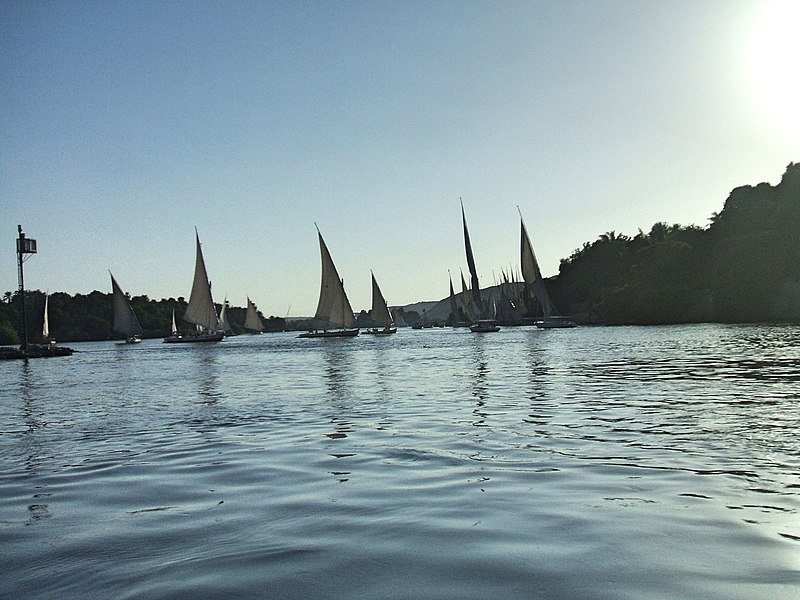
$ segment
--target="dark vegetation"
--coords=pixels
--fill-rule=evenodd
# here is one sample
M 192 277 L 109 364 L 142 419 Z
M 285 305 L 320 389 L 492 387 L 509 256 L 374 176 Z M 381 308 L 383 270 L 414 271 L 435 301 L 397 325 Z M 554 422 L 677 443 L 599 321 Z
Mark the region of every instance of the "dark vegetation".
M 634 238 L 608 231 L 592 243 L 587 243 L 561 263 L 559 275 L 548 282 L 554 301 L 561 311 L 589 321 L 612 323 L 646 324 L 706 322 L 800 322 L 800 164 L 791 163 L 777 187 L 764 183 L 736 188 L 730 194 L 722 211 L 713 215 L 707 228 L 656 223 L 647 234 L 640 231 Z
M 641 231 L 632 237 L 609 231 L 561 261 L 559 275 L 547 281 L 550 294 L 561 313 L 573 315 L 581 321 L 621 324 L 652 324 L 706 322 L 800 322 L 800 164 L 791 163 L 777 187 L 766 183 L 733 189 L 721 212 L 713 214 L 707 228 L 656 223 L 647 234 Z M 52 338 L 61 341 L 119 339 L 111 330 L 112 294 L 95 291 L 87 295 L 55 293 L 50 296 L 49 317 Z M 173 308 L 180 319 L 186 308 L 185 298 L 152 300 L 145 296 L 135 296 L 130 299 L 147 337 L 165 336 L 169 332 Z M 18 344 L 20 339 L 19 293 L 6 292 L 0 304 L 0 344 Z M 42 326 L 44 293 L 39 291 L 26 292 L 29 338 L 34 342 Z M 278 316 L 263 320 L 268 332 L 304 328 L 309 324 L 301 321 L 290 324 Z M 236 333 L 242 331 L 246 309 L 229 306 L 228 319 Z
M 88 295 L 78 294 L 54 293 L 49 296 L 49 320 L 51 337 L 59 342 L 121 339 L 125 337 L 112 331 L 112 294 L 94 291 Z M 170 333 L 173 308 L 180 328 L 190 327 L 180 321 L 188 303 L 183 297 L 158 300 L 151 300 L 145 295 L 131 297 L 131 304 L 145 333 L 143 337 L 164 337 Z M 0 305 L 0 344 L 18 344 L 21 338 L 19 331 L 21 322 L 19 307 L 19 292 L 6 292 Z M 45 293 L 38 291 L 26 291 L 26 308 L 28 335 L 30 341 L 40 342 L 43 322 Z M 242 333 L 246 314 L 246 308 L 228 306 L 227 317 L 235 333 Z M 279 331 L 287 328 L 284 318 L 271 316 L 267 319 L 261 315 L 266 331 Z M 222 306 L 217 305 L 218 312 Z

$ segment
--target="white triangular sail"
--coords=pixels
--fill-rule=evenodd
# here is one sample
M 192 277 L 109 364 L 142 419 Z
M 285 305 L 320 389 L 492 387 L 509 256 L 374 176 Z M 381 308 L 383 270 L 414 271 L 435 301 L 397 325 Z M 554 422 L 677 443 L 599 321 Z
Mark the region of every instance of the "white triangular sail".
M 521 258 L 523 279 L 530 288 L 542 307 L 544 319 L 550 318 L 553 312 L 552 306 L 531 244 L 529 239 L 525 225 L 520 214 L 521 222 Z
M 50 334 L 49 329 L 49 311 L 48 307 L 49 299 L 49 295 L 45 294 L 44 310 L 43 315 L 43 320 L 42 337 L 46 340 L 48 339 Z
M 372 306 L 371 310 L 372 318 L 376 325 L 380 327 L 388 328 L 393 325 L 393 320 L 385 300 L 374 276 L 372 273 Z
M 250 331 L 261 332 L 264 330 L 263 324 L 258 314 L 256 307 L 251 300 L 247 296 L 247 308 L 246 317 L 244 325 L 245 329 Z
M 196 264 L 193 284 L 188 305 L 183 319 L 211 332 L 221 331 L 220 325 L 211 294 L 211 288 L 208 278 L 198 235 L 196 230 Z
M 113 276 L 109 271 L 111 277 L 112 289 L 113 315 L 113 322 L 112 329 L 117 332 L 129 337 L 136 335 L 142 335 L 143 331 L 129 300 Z
M 228 302 L 226 298 L 222 306 L 219 317 L 220 326 L 222 330 L 226 335 L 232 332 L 232 328 L 229 323 L 227 319 L 227 314 Z
M 344 289 L 343 282 L 339 277 L 338 273 L 322 236 L 318 229 L 322 268 L 320 295 L 315 317 L 317 319 L 329 322 L 332 326 L 342 328 L 351 328 L 355 326 L 355 318 L 351 306 Z

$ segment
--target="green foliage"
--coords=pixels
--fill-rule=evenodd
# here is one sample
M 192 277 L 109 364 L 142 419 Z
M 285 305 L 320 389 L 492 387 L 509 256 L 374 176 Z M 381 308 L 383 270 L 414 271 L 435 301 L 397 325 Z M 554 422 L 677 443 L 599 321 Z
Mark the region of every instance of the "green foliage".
M 20 342 L 20 337 L 15 328 L 9 320 L 0 320 L 0 345 L 18 345 Z

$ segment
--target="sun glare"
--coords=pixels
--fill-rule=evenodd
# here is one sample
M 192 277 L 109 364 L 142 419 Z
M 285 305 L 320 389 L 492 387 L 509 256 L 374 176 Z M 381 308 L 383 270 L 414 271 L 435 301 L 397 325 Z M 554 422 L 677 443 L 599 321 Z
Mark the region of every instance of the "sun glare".
M 800 149 L 800 61 L 800 0 L 777 0 L 766 5 L 754 31 L 750 53 L 752 75 L 759 106 L 769 121 L 793 146 Z

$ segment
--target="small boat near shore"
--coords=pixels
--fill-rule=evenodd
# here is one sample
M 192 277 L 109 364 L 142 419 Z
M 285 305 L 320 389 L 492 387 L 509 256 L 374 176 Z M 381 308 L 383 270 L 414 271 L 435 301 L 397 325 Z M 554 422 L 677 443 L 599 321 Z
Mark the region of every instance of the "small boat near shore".
M 523 278 L 526 285 L 538 302 L 542 310 L 542 318 L 534 321 L 534 325 L 539 329 L 572 328 L 578 325 L 569 317 L 557 315 L 550 299 L 531 243 L 520 210 L 521 238 L 521 262 Z
M 476 333 L 487 333 L 498 332 L 501 328 L 492 320 L 480 320 L 469 326 L 471 332 Z
M 45 296 L 43 315 L 42 340 L 48 345 L 52 346 L 57 343 L 55 339 L 51 338 L 50 334 L 49 325 L 49 293 L 46 293 Z
M 551 317 L 535 321 L 534 324 L 537 328 L 544 329 L 569 328 L 574 328 L 578 326 L 571 318 L 563 316 L 549 316 Z

